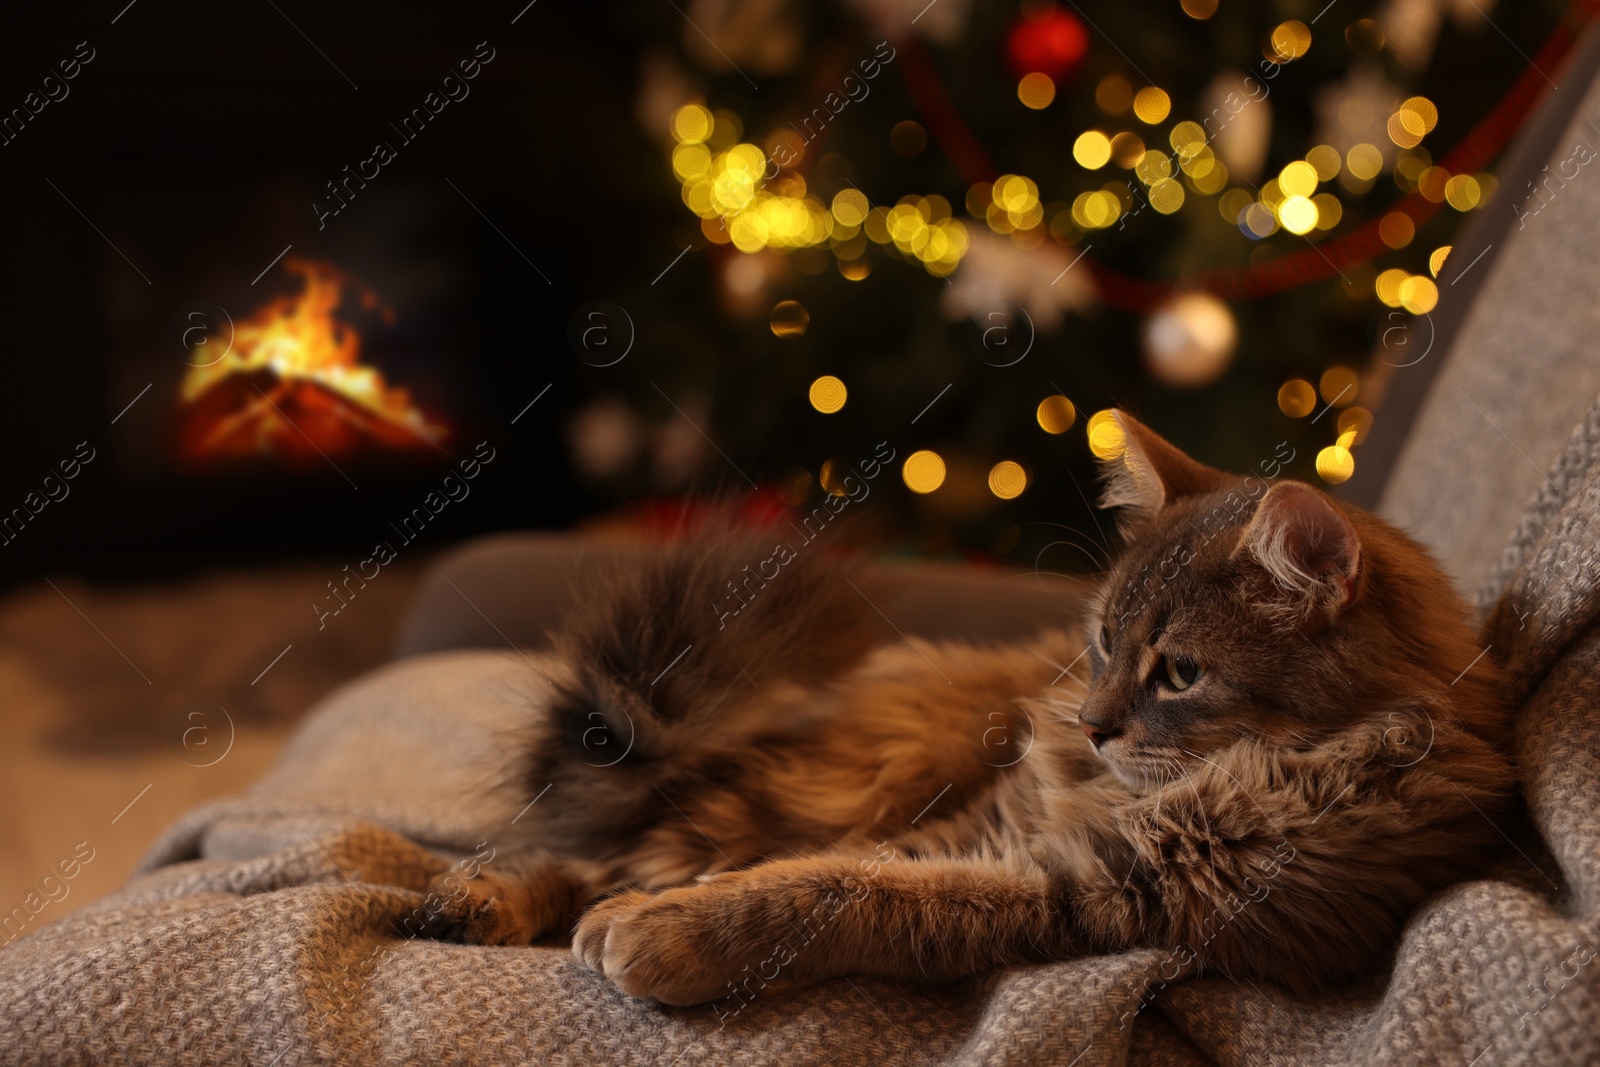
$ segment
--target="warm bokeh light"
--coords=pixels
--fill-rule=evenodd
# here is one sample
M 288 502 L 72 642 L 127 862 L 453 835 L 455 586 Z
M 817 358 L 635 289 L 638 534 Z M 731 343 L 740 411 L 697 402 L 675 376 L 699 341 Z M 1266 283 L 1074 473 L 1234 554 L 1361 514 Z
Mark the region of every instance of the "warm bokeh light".
M 1345 38 L 1350 49 L 1358 55 L 1369 55 L 1380 51 L 1386 43 L 1384 32 L 1375 20 L 1367 17 L 1352 22 L 1345 28 Z
M 1143 141 L 1138 135 L 1125 131 L 1114 136 L 1111 141 L 1112 160 L 1120 167 L 1131 169 L 1145 153 L 1145 146 Z
M 1311 46 L 1312 36 L 1309 27 L 1304 23 L 1297 20 L 1290 20 L 1282 23 L 1271 32 L 1270 41 L 1273 54 L 1269 54 L 1267 58 L 1279 62 L 1285 62 L 1304 56 Z
M 1353 404 L 1357 398 L 1359 379 L 1354 371 L 1345 366 L 1333 366 L 1324 371 L 1319 380 L 1319 392 L 1324 402 L 1337 407 L 1343 407 Z
M 1319 180 L 1318 169 L 1306 161 L 1294 161 L 1284 167 L 1278 176 L 1279 187 L 1287 196 L 1309 198 L 1314 192 Z
M 843 382 L 835 376 L 825 375 L 814 380 L 811 384 L 808 395 L 812 407 L 821 413 L 830 414 L 837 412 L 845 405 L 847 398 L 847 390 Z
M 1126 78 L 1119 74 L 1110 74 L 1101 79 L 1096 87 L 1095 98 L 1097 106 L 1105 113 L 1112 116 L 1120 116 L 1127 113 L 1132 105 L 1134 96 L 1132 86 Z
M 1338 417 L 1337 426 L 1341 436 L 1341 441 L 1346 448 L 1364 442 L 1370 430 L 1373 420 L 1373 413 L 1364 407 L 1355 406 L 1342 411 Z M 1347 443 L 1343 439 L 1346 434 L 1352 435 Z
M 1318 215 L 1316 228 L 1320 230 L 1330 230 L 1338 225 L 1342 217 L 1343 209 L 1341 203 L 1333 193 L 1320 193 L 1312 198 L 1312 203 L 1316 207 Z
M 996 464 L 989 472 L 988 485 L 991 492 L 997 497 L 1003 500 L 1010 500 L 1020 496 L 1027 486 L 1028 480 L 1025 469 L 1018 462 L 1005 460 Z
M 1379 237 L 1389 248 L 1398 249 L 1405 247 L 1411 242 L 1415 233 L 1415 224 L 1408 214 L 1400 211 L 1393 211 L 1384 216 L 1379 222 Z
M 696 102 L 675 111 L 670 127 L 677 142 L 672 151 L 672 168 L 682 185 L 682 202 L 701 219 L 702 233 L 714 244 L 731 244 L 744 254 L 770 250 L 786 253 L 826 246 L 839 261 L 841 273 L 850 280 L 861 280 L 871 271 L 862 258 L 868 240 L 893 246 L 935 276 L 946 277 L 954 271 L 970 246 L 965 225 L 950 217 L 949 205 L 940 196 L 906 196 L 892 208 L 875 208 L 854 187 L 839 191 L 830 204 L 808 193 L 806 177 L 795 170 L 783 171 L 804 154 L 805 145 L 794 132 L 780 127 L 766 136 L 767 149 L 738 141 L 743 123 L 731 111 L 710 112 Z M 927 136 L 918 123 L 904 120 L 891 129 L 891 146 L 908 158 L 920 152 Z M 804 255 L 795 264 L 803 273 L 816 274 L 826 268 L 826 260 Z M 1012 222 L 1010 229 L 1026 229 L 1039 225 L 1037 219 Z M 774 332 L 787 337 L 796 332 L 774 325 Z
M 1036 420 L 1042 429 L 1051 434 L 1061 434 L 1070 429 L 1076 420 L 1076 410 L 1071 401 L 1065 396 L 1057 394 L 1045 398 L 1039 404 L 1036 411 Z
M 859 226 L 865 219 L 871 205 L 863 193 L 853 188 L 846 188 L 835 195 L 831 207 L 832 214 L 838 223 L 845 226 Z
M 1408 272 L 1397 268 L 1391 268 L 1380 273 L 1376 279 L 1374 285 L 1376 294 L 1381 302 L 1390 307 L 1399 307 L 1401 303 L 1401 286 L 1409 276 Z
M 1339 484 L 1345 482 L 1353 475 L 1355 467 L 1353 454 L 1345 447 L 1336 444 L 1322 449 L 1317 455 L 1315 464 L 1318 475 L 1328 484 Z
M 1149 201 L 1152 208 L 1162 214 L 1173 214 L 1183 205 L 1185 198 L 1184 188 L 1180 183 L 1170 178 L 1164 178 L 1151 185 L 1149 192 Z
M 1381 151 L 1374 145 L 1367 143 L 1361 143 L 1352 147 L 1346 155 L 1346 166 L 1351 175 L 1364 181 L 1373 179 L 1381 172 L 1383 165 L 1383 157 Z
M 1293 234 L 1303 235 L 1316 228 L 1318 220 L 1318 210 L 1313 201 L 1302 195 L 1291 195 L 1280 204 L 1277 212 L 1279 221 L 1283 228 Z
M 1112 152 L 1110 139 L 1103 133 L 1097 130 L 1083 132 L 1075 141 L 1073 147 L 1073 157 L 1079 165 L 1091 170 L 1100 168 L 1110 161 Z
M 1237 188 L 1226 191 L 1218 200 L 1218 209 L 1223 218 L 1231 224 L 1240 224 L 1243 213 L 1255 202 L 1251 194 L 1243 189 Z
M 1019 81 L 1017 92 L 1020 102 L 1030 109 L 1039 110 L 1049 106 L 1056 96 L 1056 85 L 1049 76 L 1041 72 L 1032 72 L 1027 74 Z
M 1468 211 L 1478 206 L 1483 198 L 1479 183 L 1472 175 L 1457 175 L 1449 179 L 1445 186 L 1444 197 L 1451 207 L 1459 211 Z
M 1138 91 L 1134 98 L 1133 105 L 1134 114 L 1141 121 L 1150 125 L 1155 125 L 1165 120 L 1170 112 L 1171 102 L 1167 93 L 1158 87 L 1150 86 Z
M 921 124 L 913 120 L 905 120 L 895 124 L 890 131 L 890 146 L 897 156 L 909 159 L 918 157 L 926 147 L 927 140 L 926 133 Z
M 796 337 L 804 334 L 809 325 L 810 317 L 806 308 L 797 301 L 787 300 L 778 303 L 772 310 L 770 318 L 770 327 L 774 335 L 780 337 Z
M 1429 261 L 1430 272 L 1437 279 L 1453 246 L 1449 245 L 1443 245 L 1436 249 L 1430 254 Z
M 671 125 L 673 137 L 680 143 L 693 144 L 704 142 L 712 135 L 714 121 L 712 114 L 708 109 L 699 104 L 687 104 L 677 110 L 672 116 Z
M 904 482 L 914 493 L 925 494 L 935 491 L 943 484 L 946 474 L 946 466 L 943 459 L 935 452 L 928 450 L 919 450 L 907 457 L 902 469 L 902 475 Z
M 1215 14 L 1219 0 L 1181 0 L 1181 7 L 1187 15 L 1198 20 L 1207 20 Z
M 1402 282 L 1399 292 L 1400 305 L 1413 314 L 1427 314 L 1437 305 L 1439 293 L 1436 285 L 1433 280 L 1422 275 L 1412 275 Z
M 1342 164 L 1342 158 L 1337 149 L 1325 144 L 1316 146 L 1306 153 L 1305 161 L 1314 169 L 1318 182 L 1329 182 L 1339 175 Z
M 1106 460 L 1120 458 L 1125 449 L 1125 436 L 1121 427 L 1117 422 L 1113 411 L 1108 409 L 1097 412 L 1087 421 L 1086 432 L 1091 452 L 1099 459 Z
M 1291 379 L 1281 386 L 1277 395 L 1278 406 L 1283 413 L 1293 418 L 1301 418 L 1307 416 L 1314 410 L 1316 401 L 1316 391 L 1309 381 L 1302 379 Z

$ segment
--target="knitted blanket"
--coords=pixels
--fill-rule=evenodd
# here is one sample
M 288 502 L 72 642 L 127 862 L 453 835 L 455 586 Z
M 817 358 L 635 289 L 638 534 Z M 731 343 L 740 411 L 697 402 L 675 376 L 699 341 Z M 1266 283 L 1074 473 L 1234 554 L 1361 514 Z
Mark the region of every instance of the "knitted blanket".
M 0 1064 L 692 1064 L 1331 1064 L 1580 1064 L 1600 1058 L 1600 702 L 1600 408 L 1580 425 L 1526 512 L 1486 595 L 1485 641 L 1507 656 L 1522 709 L 1516 743 L 1526 814 L 1494 868 L 1429 900 L 1412 916 L 1387 966 L 1355 987 L 1307 1003 L 1271 989 L 1213 979 L 1180 981 L 1163 952 L 1140 952 L 1015 969 L 933 989 L 858 977 L 759 998 L 725 1021 L 713 1009 L 660 1009 L 622 995 L 559 947 L 478 948 L 407 936 L 431 878 L 465 857 L 485 857 L 521 813 L 503 782 L 519 727 L 543 699 L 535 662 L 515 653 L 453 652 L 402 660 L 336 693 L 306 720 L 275 771 L 244 796 L 195 811 L 167 832 L 123 891 L 0 948 Z

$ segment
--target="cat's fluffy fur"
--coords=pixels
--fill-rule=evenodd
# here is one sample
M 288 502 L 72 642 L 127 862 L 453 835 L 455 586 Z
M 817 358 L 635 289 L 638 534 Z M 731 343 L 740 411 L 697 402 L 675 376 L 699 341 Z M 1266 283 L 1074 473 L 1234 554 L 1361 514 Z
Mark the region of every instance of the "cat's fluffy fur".
M 750 585 L 748 566 L 772 554 L 770 540 L 703 536 L 661 551 L 645 566 L 597 590 L 559 638 L 553 684 L 522 784 L 541 800 L 525 813 L 535 847 L 491 865 L 445 904 L 441 924 L 470 942 L 510 944 L 573 929 L 574 952 L 627 992 L 671 1004 L 739 1005 L 763 987 L 855 973 L 940 981 L 1026 961 L 1145 947 L 1168 950 L 1172 975 L 1206 971 L 1309 990 L 1346 978 L 1379 958 L 1422 897 L 1481 868 L 1510 802 L 1509 723 L 1497 666 L 1475 641 L 1467 610 L 1423 548 L 1380 520 L 1298 483 L 1239 479 L 1196 464 L 1133 419 L 1118 415 L 1126 445 L 1108 471 L 1107 501 L 1120 505 L 1131 543 L 1093 600 L 1087 634 L 1048 632 L 1026 646 L 992 648 L 895 640 L 874 646 L 870 592 L 848 562 L 803 545 L 775 576 Z M 749 604 L 733 618 L 710 605 L 739 583 Z

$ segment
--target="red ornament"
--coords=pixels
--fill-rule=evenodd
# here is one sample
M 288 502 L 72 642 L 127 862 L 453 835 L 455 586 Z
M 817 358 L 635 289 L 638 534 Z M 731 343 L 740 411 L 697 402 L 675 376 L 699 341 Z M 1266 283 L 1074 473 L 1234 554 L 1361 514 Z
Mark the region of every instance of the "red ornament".
M 1089 50 L 1089 37 L 1081 21 L 1070 13 L 1057 9 L 1050 9 L 1038 14 L 1020 18 L 1011 29 L 1006 44 L 1008 58 L 1015 77 L 1020 78 L 1028 73 L 1041 72 L 1058 82 L 1072 73 Z

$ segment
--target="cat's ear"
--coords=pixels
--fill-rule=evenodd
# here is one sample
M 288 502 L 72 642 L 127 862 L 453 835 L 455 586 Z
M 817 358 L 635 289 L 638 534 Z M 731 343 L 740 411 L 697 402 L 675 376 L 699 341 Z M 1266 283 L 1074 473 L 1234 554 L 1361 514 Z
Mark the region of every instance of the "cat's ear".
M 1119 410 L 1113 412 L 1112 423 L 1097 430 L 1097 452 L 1102 456 L 1101 469 L 1105 486 L 1100 506 L 1121 508 L 1117 521 L 1124 536 L 1131 536 L 1161 509 L 1181 498 L 1226 487 L 1233 481 L 1225 474 L 1195 461 L 1127 413 Z
M 1362 564 L 1361 545 L 1355 528 L 1325 495 L 1303 483 L 1288 481 L 1275 484 L 1261 500 L 1234 553 L 1248 552 L 1283 592 L 1306 609 L 1320 607 L 1332 613 L 1341 609 L 1357 596 Z

